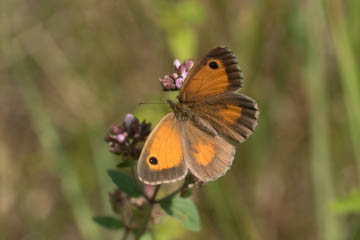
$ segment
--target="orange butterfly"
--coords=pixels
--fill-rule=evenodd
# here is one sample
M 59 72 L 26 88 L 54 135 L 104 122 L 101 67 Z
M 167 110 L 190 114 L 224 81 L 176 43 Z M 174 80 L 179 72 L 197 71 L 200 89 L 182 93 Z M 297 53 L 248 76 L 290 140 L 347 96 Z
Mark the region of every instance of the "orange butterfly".
M 255 101 L 244 95 L 234 92 L 242 87 L 242 74 L 235 56 L 228 48 L 220 46 L 213 49 L 194 66 L 186 78 L 178 96 L 178 102 L 168 101 L 173 111 L 164 116 L 149 136 L 144 146 L 139 159 L 137 169 L 138 176 L 143 183 L 154 185 L 178 181 L 186 176 L 188 170 L 203 182 L 214 180 L 225 174 L 231 165 L 235 154 L 235 147 L 222 138 L 227 137 L 238 142 L 242 142 L 253 133 L 257 124 L 259 112 Z

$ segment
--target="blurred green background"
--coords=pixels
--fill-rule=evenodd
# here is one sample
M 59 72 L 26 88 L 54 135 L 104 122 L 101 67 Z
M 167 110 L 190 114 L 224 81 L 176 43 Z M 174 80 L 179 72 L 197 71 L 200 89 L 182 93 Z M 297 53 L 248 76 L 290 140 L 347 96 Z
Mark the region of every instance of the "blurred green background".
M 138 102 L 158 102 L 174 96 L 160 91 L 159 78 L 173 71 L 173 59 L 198 58 L 217 45 L 227 45 L 235 52 L 245 77 L 245 85 L 241 92 L 257 100 L 261 112 L 259 124 L 254 134 L 244 143 L 239 145 L 233 166 L 226 176 L 197 190 L 194 199 L 200 211 L 203 230 L 198 233 L 187 232 L 179 222 L 166 218 L 153 228 L 155 239 L 288 239 L 318 239 L 323 240 L 360 239 L 360 161 L 360 1 L 356 0 L 252 0 L 232 1 L 152 0 L 129 1 L 61 0 L 46 1 L 2 0 L 0 6 L 0 239 L 121 239 L 121 232 L 109 233 L 92 222 L 91 216 L 112 214 L 107 194 L 115 188 L 106 174 L 106 169 L 113 168 L 118 161 L 108 150 L 103 139 L 111 123 L 121 123 L 126 113 L 134 113 L 137 117 L 155 122 L 169 109 L 162 105 L 148 105 L 137 107 Z

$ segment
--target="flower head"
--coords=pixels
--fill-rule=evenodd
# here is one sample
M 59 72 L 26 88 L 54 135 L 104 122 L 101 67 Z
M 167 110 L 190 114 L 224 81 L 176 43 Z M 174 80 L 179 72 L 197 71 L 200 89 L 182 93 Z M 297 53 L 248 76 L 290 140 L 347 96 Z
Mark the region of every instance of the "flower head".
M 175 72 L 171 74 L 166 75 L 162 78 L 160 78 L 160 83 L 163 88 L 163 91 L 175 91 L 179 90 L 182 86 L 183 83 L 191 69 L 194 65 L 194 60 L 190 59 L 185 61 L 182 64 L 177 58 L 174 62 Z
M 140 123 L 138 119 L 131 114 L 127 114 L 122 124 L 113 124 L 110 129 L 108 134 L 105 138 L 105 141 L 109 143 L 110 151 L 116 154 L 122 155 L 125 157 L 125 161 L 129 157 L 133 158 L 138 159 L 142 148 L 138 146 L 140 142 L 145 141 L 151 130 L 151 124 L 144 121 Z
M 127 114 L 124 121 L 125 125 L 125 127 L 129 129 L 130 127 L 131 129 L 131 124 L 135 121 L 135 117 L 131 114 Z
M 145 214 L 144 207 L 149 206 L 145 197 L 141 196 L 137 197 L 130 197 L 120 190 L 116 189 L 115 191 L 109 194 L 111 204 L 113 211 L 120 215 L 123 223 L 128 227 L 137 228 L 141 225 L 145 218 Z

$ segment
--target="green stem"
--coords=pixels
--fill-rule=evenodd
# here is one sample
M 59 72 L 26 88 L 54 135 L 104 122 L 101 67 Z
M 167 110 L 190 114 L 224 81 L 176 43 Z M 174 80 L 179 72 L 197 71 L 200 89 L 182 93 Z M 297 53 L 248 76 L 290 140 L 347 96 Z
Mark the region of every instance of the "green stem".
M 167 201 L 166 200 L 170 199 L 180 192 L 185 188 L 186 188 L 188 184 L 185 181 L 182 186 L 177 189 L 173 192 L 166 196 L 160 199 L 156 200 L 154 198 L 153 202 L 155 203 L 159 203 L 163 201 Z
M 155 205 L 155 201 L 154 201 L 158 193 L 161 186 L 162 185 L 157 185 L 155 189 L 154 193 L 149 199 L 150 208 L 148 210 L 148 214 L 146 216 L 146 221 L 145 221 L 143 226 L 140 231 L 138 235 L 137 233 L 136 239 L 140 239 L 142 235 L 144 235 L 146 231 L 148 226 L 151 219 L 152 210 L 154 205 Z M 148 200 L 148 196 L 146 196 L 146 194 L 143 195 L 147 197 Z
M 122 238 L 122 240 L 126 240 L 130 235 L 131 231 L 131 229 L 127 227 L 126 226 L 124 234 Z
M 151 219 L 152 210 L 154 205 L 154 203 L 150 203 L 150 208 L 148 210 L 148 214 L 146 216 L 146 220 L 139 233 L 138 235 L 137 233 L 136 240 L 142 238 L 140 237 L 144 235 L 146 231 L 148 226 Z
M 156 197 L 159 190 L 161 186 L 162 185 L 157 185 L 153 195 L 150 200 L 151 200 L 152 203 L 154 203 Z
M 64 197 L 69 204 L 77 226 L 81 234 L 84 239 L 101 239 L 101 234 L 97 227 L 96 229 L 92 222 L 87 220 L 92 218 L 93 215 L 91 207 L 84 194 L 80 184 L 80 180 L 78 176 L 67 152 L 63 145 L 59 134 L 44 106 L 44 102 L 38 89 L 33 79 L 29 76 L 30 70 L 27 62 L 22 62 L 13 67 L 13 76 L 18 82 L 19 87 L 28 111 L 30 113 L 32 124 L 42 145 L 47 151 L 48 156 L 55 164 L 56 171 L 59 177 L 60 184 Z
M 332 38 L 341 76 L 341 83 L 343 87 L 345 103 L 346 103 L 347 119 L 350 136 L 351 136 L 356 163 L 358 179 L 360 179 L 360 149 L 358 145 L 360 141 L 360 87 L 359 81 L 360 75 L 358 68 L 356 58 L 356 49 L 352 45 L 350 37 L 350 32 L 353 31 L 346 23 L 345 16 L 339 2 L 333 1 L 333 4 L 328 6 L 329 10 L 329 15 L 328 20 L 330 23 L 329 28 Z
M 182 190 L 188 186 L 187 182 L 185 181 L 182 186 L 166 196 L 158 200 L 156 200 L 161 185 L 157 185 L 154 192 L 153 196 L 149 197 L 144 192 L 143 195 L 148 201 L 150 205 L 150 207 L 146 216 L 146 219 L 140 231 L 136 236 L 136 239 L 140 239 L 145 233 L 148 227 L 149 223 L 151 219 L 152 210 L 154 206 L 154 205 L 166 200 L 170 199 L 180 192 Z M 131 228 L 127 228 L 123 238 L 124 240 L 128 238 L 129 234 L 127 231 L 131 232 Z M 134 167 L 132 167 L 132 174 L 135 180 L 136 180 L 134 172 Z
M 324 47 L 327 39 L 327 29 L 322 1 L 314 1 L 308 0 L 307 5 L 308 21 L 306 26 L 308 38 L 306 70 L 304 78 L 307 79 L 307 84 L 309 95 L 309 105 L 310 113 L 309 117 L 310 127 L 310 157 L 310 161 L 314 186 L 315 201 L 317 222 L 319 230 L 317 239 L 335 240 L 339 239 L 343 239 L 342 226 L 340 219 L 335 217 L 330 211 L 329 206 L 335 199 L 335 192 L 332 175 L 331 152 L 329 140 L 328 103 L 327 88 L 327 84 L 324 73 L 325 69 L 325 65 L 324 61 L 326 56 Z

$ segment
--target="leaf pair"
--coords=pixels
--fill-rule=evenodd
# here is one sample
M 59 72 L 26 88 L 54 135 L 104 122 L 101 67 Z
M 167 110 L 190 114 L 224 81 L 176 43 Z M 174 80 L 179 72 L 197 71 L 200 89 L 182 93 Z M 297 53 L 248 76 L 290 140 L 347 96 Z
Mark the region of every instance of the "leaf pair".
M 160 205 L 163 210 L 170 216 L 175 218 L 181 221 L 186 229 L 193 231 L 200 231 L 200 218 L 196 207 L 193 203 L 189 198 L 183 198 L 179 196 L 175 196 L 169 199 L 166 198 L 162 201 L 160 201 Z M 133 179 L 129 176 L 125 174 L 113 170 L 109 170 L 108 173 L 112 180 L 122 192 L 126 193 L 130 197 L 140 197 L 144 195 L 138 188 Z M 108 216 L 109 217 L 97 217 L 93 220 L 105 228 L 112 229 L 119 229 L 125 226 L 123 224 L 119 219 Z

